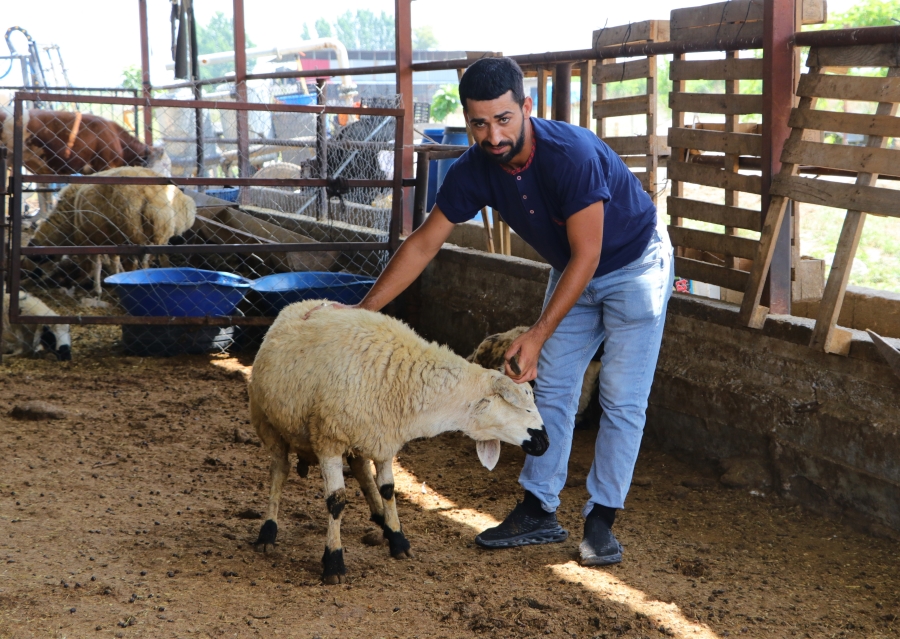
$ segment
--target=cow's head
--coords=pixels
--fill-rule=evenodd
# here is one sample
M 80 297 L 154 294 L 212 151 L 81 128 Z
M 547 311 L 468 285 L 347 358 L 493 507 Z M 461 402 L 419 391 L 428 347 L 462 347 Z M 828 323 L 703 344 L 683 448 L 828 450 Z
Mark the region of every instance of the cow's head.
M 503 374 L 496 371 L 485 371 L 486 391 L 485 396 L 476 402 L 472 408 L 470 421 L 463 430 L 477 442 L 477 452 L 480 460 L 488 469 L 492 469 L 499 459 L 501 441 L 522 447 L 527 454 L 539 456 L 545 453 L 549 445 L 549 440 L 541 418 L 535 405 L 533 392 L 528 384 L 517 384 Z
M 164 177 L 171 177 L 172 162 L 170 158 L 163 147 L 159 146 L 153 146 L 149 148 L 145 161 L 146 167 Z

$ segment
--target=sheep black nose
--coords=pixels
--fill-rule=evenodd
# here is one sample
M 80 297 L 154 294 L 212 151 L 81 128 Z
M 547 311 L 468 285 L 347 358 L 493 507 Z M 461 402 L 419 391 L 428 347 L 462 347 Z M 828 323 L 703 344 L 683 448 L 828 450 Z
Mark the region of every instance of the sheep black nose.
M 543 425 L 540 430 L 529 428 L 527 432 L 531 436 L 530 439 L 523 443 L 522 447 L 526 454 L 537 456 L 543 455 L 547 450 L 549 446 L 549 439 Z

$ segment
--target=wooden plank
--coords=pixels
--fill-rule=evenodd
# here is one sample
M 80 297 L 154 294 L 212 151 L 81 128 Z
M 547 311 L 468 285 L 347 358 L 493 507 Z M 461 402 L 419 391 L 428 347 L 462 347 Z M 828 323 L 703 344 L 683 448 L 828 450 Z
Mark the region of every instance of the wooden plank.
M 643 115 L 649 112 L 651 105 L 651 98 L 656 96 L 642 95 L 630 97 L 598 101 L 594 103 L 594 117 L 598 119 L 603 118 L 615 117 L 633 115 Z
M 753 239 L 676 226 L 669 226 L 668 229 L 672 245 L 692 248 L 713 253 L 725 254 L 750 260 L 755 257 L 759 242 Z
M 900 204 L 897 190 L 834 182 L 822 179 L 804 178 L 796 176 L 786 177 L 779 175 L 773 180 L 771 193 L 803 202 L 853 211 L 860 211 L 893 217 L 900 217 Z
M 671 42 L 705 42 L 714 40 L 718 43 L 729 43 L 739 39 L 743 40 L 763 37 L 763 21 L 726 24 L 682 29 L 671 29 Z
M 852 171 L 896 176 L 900 175 L 900 150 L 819 143 L 801 140 L 791 140 L 784 146 L 781 161 L 786 162 Z
M 862 45 L 838 47 L 815 47 L 811 48 L 807 58 L 807 67 L 895 67 L 900 66 L 900 44 L 896 43 L 874 45 Z
M 900 118 L 890 116 L 835 112 L 800 109 L 794 108 L 789 121 L 790 127 L 832 132 L 838 132 L 889 137 L 900 137 Z
M 670 93 L 669 105 L 671 109 L 682 112 L 699 113 L 731 114 L 736 115 L 761 113 L 763 108 L 763 100 L 762 95 L 737 95 L 715 94 L 681 93 Z
M 751 58 L 738 58 L 736 59 L 708 60 L 673 60 L 670 67 L 670 80 L 726 80 L 749 79 L 762 79 L 763 69 L 763 59 Z
M 749 277 L 748 272 L 735 269 L 731 269 L 688 258 L 675 256 L 675 272 L 678 277 L 704 282 L 736 291 L 743 291 L 746 287 Z
M 579 65 L 580 73 L 580 92 L 579 115 L 579 126 L 588 129 L 590 128 L 592 112 L 592 80 L 594 73 L 595 66 L 595 61 L 590 60 L 584 62 Z
M 650 136 L 642 136 L 614 137 L 605 138 L 602 140 L 620 156 L 639 155 L 646 155 L 651 153 L 651 140 Z
M 670 196 L 667 200 L 667 213 L 674 218 L 686 218 L 705 222 L 757 231 L 761 230 L 762 224 L 760 211 L 693 200 L 685 198 Z
M 730 154 L 760 156 L 762 152 L 762 135 L 739 133 L 729 133 L 683 128 L 670 128 L 668 138 L 670 146 Z
M 652 190 L 650 182 L 651 177 L 650 173 L 645 171 L 641 172 L 635 172 L 631 172 L 638 178 L 644 191 L 650 192 Z
M 649 41 L 662 42 L 669 40 L 669 20 L 647 20 L 629 24 L 595 30 L 592 38 L 593 48 L 597 50 L 603 47 L 629 43 Z
M 594 67 L 593 79 L 596 84 L 605 83 L 620 82 L 635 79 L 646 78 L 650 75 L 651 69 L 650 65 L 651 58 L 645 58 L 626 62 L 600 65 Z M 655 65 L 655 58 L 652 58 L 653 62 Z
M 826 0 L 802 0 L 801 15 L 801 24 L 805 25 L 812 24 L 821 24 L 827 22 L 827 5 Z
M 667 166 L 669 179 L 693 183 L 702 185 L 751 193 L 759 194 L 761 190 L 761 176 L 727 173 L 719 168 L 676 161 L 670 161 Z
M 762 134 L 762 125 L 758 123 L 736 123 L 734 132 L 757 134 Z M 726 128 L 724 123 L 707 123 L 699 122 L 693 124 L 690 128 L 701 130 L 717 131 L 724 132 Z M 689 127 L 681 127 L 685 129 Z
M 796 94 L 801 97 L 812 97 L 832 99 L 893 103 L 900 102 L 900 78 L 825 75 L 817 74 L 805 74 L 801 78 Z
M 635 156 L 621 156 L 621 158 L 628 168 L 632 169 L 636 168 L 643 169 L 646 167 L 646 155 L 637 155 Z
M 747 21 L 763 21 L 763 0 L 733 0 L 731 1 L 673 10 L 670 14 L 670 30 L 678 29 Z

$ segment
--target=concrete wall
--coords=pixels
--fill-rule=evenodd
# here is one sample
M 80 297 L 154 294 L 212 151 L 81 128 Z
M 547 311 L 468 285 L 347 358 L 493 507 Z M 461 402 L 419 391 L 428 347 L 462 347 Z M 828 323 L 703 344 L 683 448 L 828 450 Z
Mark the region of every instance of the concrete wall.
M 814 508 L 850 512 L 859 518 L 900 531 L 900 384 L 864 333 L 857 332 L 848 358 L 815 352 L 807 347 L 813 322 L 799 317 L 771 316 L 761 332 L 737 326 L 737 306 L 696 297 L 676 295 L 670 305 L 662 350 L 648 410 L 647 434 L 669 448 L 702 460 L 722 461 L 737 457 L 757 459 L 773 489 Z M 514 257 L 491 256 L 481 252 L 446 245 L 406 297 L 400 310 L 423 335 L 448 345 L 461 354 L 468 354 L 485 335 L 535 321 L 539 313 L 549 270 L 547 265 Z

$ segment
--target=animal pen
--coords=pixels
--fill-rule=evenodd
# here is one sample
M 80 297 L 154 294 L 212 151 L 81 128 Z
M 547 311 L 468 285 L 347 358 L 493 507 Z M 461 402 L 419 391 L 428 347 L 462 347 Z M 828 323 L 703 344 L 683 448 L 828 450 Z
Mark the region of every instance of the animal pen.
M 54 301 L 61 315 L 52 321 L 63 324 L 121 324 L 127 352 L 144 354 L 180 352 L 178 344 L 188 343 L 188 352 L 204 352 L 203 344 L 230 345 L 234 326 L 244 327 L 242 335 L 253 333 L 250 327 L 269 325 L 294 288 L 287 273 L 307 272 L 301 288 L 338 295 L 349 302 L 359 299 L 361 287 L 378 275 L 398 243 L 400 170 L 396 163 L 404 115 L 399 108 L 241 104 L 227 102 L 159 100 L 20 92 L 16 96 L 11 186 L 14 202 L 22 202 L 25 181 L 40 185 L 65 184 L 56 208 L 33 235 L 24 229 L 20 207 L 13 207 L 9 316 L 14 323 L 47 322 L 47 317 L 20 315 L 18 302 L 20 290 Z M 176 175 L 169 178 L 148 171 L 119 169 L 87 175 L 72 175 L 64 170 L 27 176 L 30 149 L 25 146 L 26 105 L 40 101 L 101 109 L 148 113 L 167 149 Z M 101 299 L 101 263 L 112 257 L 117 272 L 123 259 L 168 267 L 137 282 L 123 276 L 113 285 L 134 314 L 103 312 L 116 307 Z M 280 156 L 281 151 L 308 158 L 292 162 L 271 162 L 251 178 L 230 175 L 241 162 Z M 98 296 L 86 313 L 65 290 L 89 279 Z M 274 129 L 276 137 L 254 138 L 242 157 L 235 131 L 249 127 Z M 173 197 L 183 198 L 193 213 L 181 228 L 171 227 Z M 356 118 L 343 129 L 343 135 L 326 135 L 326 118 Z M 45 143 L 46 148 L 64 147 L 56 155 L 65 156 L 65 139 Z M 248 282 L 268 276 L 267 284 L 250 291 Z M 200 122 L 204 132 L 201 138 L 189 137 Z M 224 129 L 226 137 L 214 135 L 213 126 Z M 175 247 L 168 243 L 174 235 L 182 242 Z M 187 198 L 172 189 L 184 188 Z
M 38 610 L 72 637 L 140 625 L 160 633 L 305 631 L 310 636 L 678 637 L 896 636 L 900 607 L 896 539 L 900 524 L 900 442 L 897 415 L 900 327 L 896 296 L 847 290 L 848 277 L 867 212 L 895 219 L 900 93 L 900 27 L 801 32 L 801 25 L 824 21 L 824 2 L 735 0 L 671 12 L 667 19 L 598 28 L 584 49 L 512 56 L 537 85 L 536 114 L 593 129 L 613 147 L 669 216 L 678 276 L 698 287 L 718 286 L 720 295 L 673 294 L 647 414 L 647 447 L 641 451 L 627 506 L 615 525 L 628 555 L 622 566 L 599 571 L 576 565 L 577 533 L 560 545 L 487 553 L 473 548 L 472 536 L 507 513 L 515 498 L 519 451 L 505 451 L 492 477 L 478 471 L 461 436 L 408 444 L 394 464 L 405 527 L 422 563 L 399 564 L 365 546 L 360 497 L 348 493 L 345 543 L 355 565 L 353 583 L 328 590 L 319 580 L 321 517 L 303 508 L 321 497 L 319 483 L 289 480 L 280 549 L 264 561 L 249 551 L 265 503 L 262 457 L 245 419 L 248 355 L 201 358 L 108 357 L 64 364 L 13 361 L 0 381 L 16 403 L 40 386 L 73 402 L 68 419 L 36 425 L 0 420 L 16 484 L 0 485 L 0 515 L 10 528 L 1 594 L 0 620 L 33 632 Z M 465 149 L 415 143 L 412 76 L 429 70 L 460 69 L 493 52 L 472 52 L 464 59 L 413 63 L 410 1 L 396 0 L 396 63 L 373 67 L 247 73 L 242 1 L 234 0 L 236 76 L 151 86 L 145 0 L 140 0 L 144 90 L 136 98 L 25 90 L 16 96 L 9 193 L 10 231 L 0 225 L 0 286 L 8 286 L 12 327 L 47 323 L 47 316 L 23 314 L 19 292 L 42 298 L 69 325 L 123 325 L 123 350 L 141 355 L 174 352 L 187 341 L 204 349 L 256 344 L 278 310 L 260 281 L 314 273 L 322 288 L 355 294 L 381 272 L 392 250 L 425 220 L 429 159 L 457 158 Z M 407 294 L 401 317 L 422 335 L 465 355 L 486 336 L 537 320 L 549 271 L 500 220 L 484 210 L 478 224 L 461 225 Z M 115 167 L 112 174 L 29 173 L 24 113 L 37 100 L 115 121 L 141 142 L 166 147 L 172 177 L 146 177 L 143 167 Z M 377 73 L 396 79 L 396 97 L 352 107 L 324 100 L 309 106 L 249 102 L 247 80 L 307 80 Z M 167 274 L 190 271 L 230 275 L 225 281 L 189 282 L 241 293 L 226 313 L 210 306 L 225 293 L 188 297 L 185 308 L 126 314 L 115 304 L 145 265 L 149 293 L 172 284 Z M 37 191 L 65 184 L 86 224 L 62 243 L 22 212 L 29 184 Z M 798 212 L 815 216 L 820 205 L 840 207 L 844 228 L 828 278 L 823 260 L 806 259 L 796 245 Z M 592 461 L 594 431 L 576 431 L 559 522 L 575 532 L 583 524 L 578 504 Z M 139 233 L 128 237 L 105 230 L 103 202 L 117 202 L 108 187 L 137 194 Z M 662 131 L 660 57 L 669 56 L 671 128 Z M 200 88 L 221 84 L 236 100 L 201 100 Z M 154 99 L 156 89 L 192 89 L 194 100 Z M 634 135 L 616 134 L 615 118 L 634 117 Z M 165 210 L 170 226 L 154 236 L 153 210 Z M 582 81 L 576 109 L 566 89 L 576 76 Z M 843 98 L 866 104 L 855 113 L 834 108 Z M 720 91 L 699 94 L 694 83 L 712 80 Z M 47 452 L 48 432 L 59 439 L 63 453 Z M 641 85 L 633 95 L 615 93 L 623 81 Z M 173 232 L 192 213 L 189 229 Z

